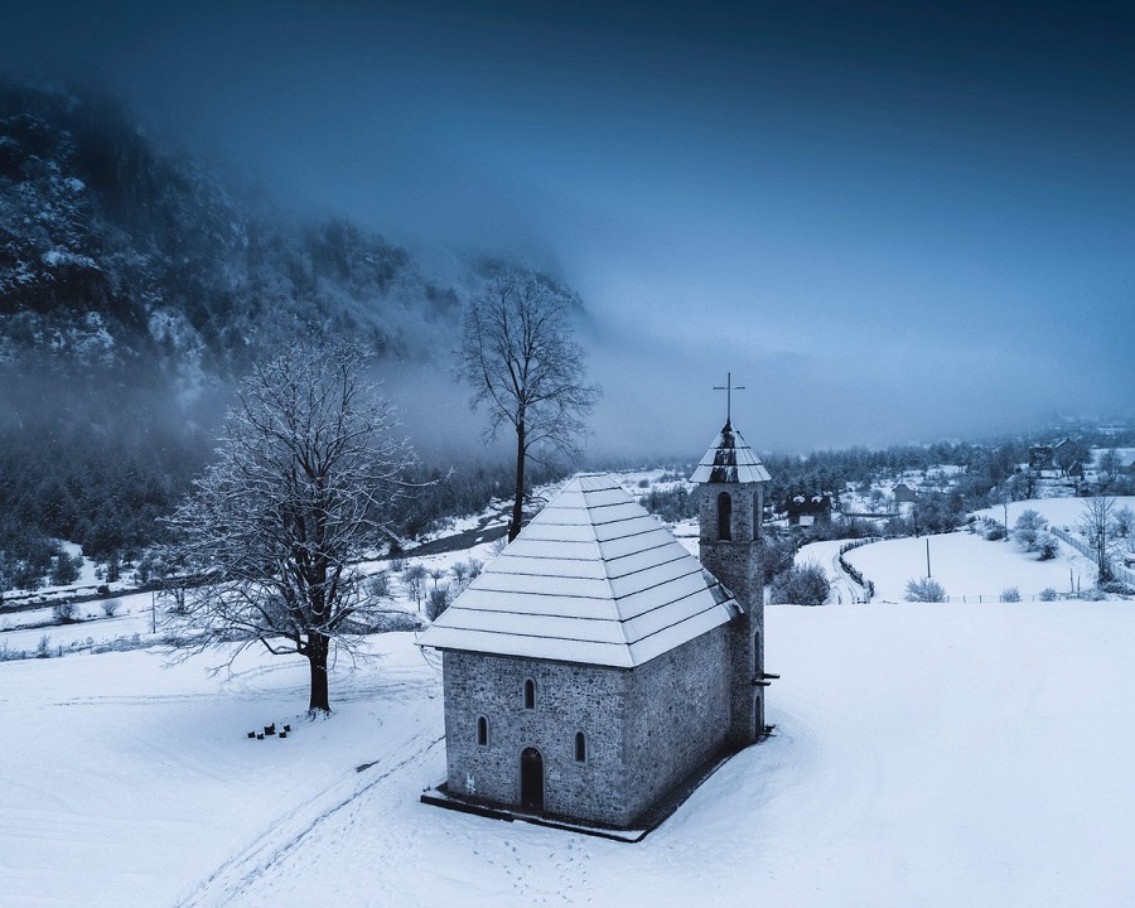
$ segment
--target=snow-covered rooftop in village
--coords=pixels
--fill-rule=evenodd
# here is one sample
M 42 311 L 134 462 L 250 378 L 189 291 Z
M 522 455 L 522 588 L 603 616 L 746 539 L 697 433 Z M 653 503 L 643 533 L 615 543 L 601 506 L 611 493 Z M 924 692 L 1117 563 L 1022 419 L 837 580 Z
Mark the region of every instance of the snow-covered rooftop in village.
M 739 608 L 729 592 L 678 542 L 671 532 L 633 500 L 614 478 L 605 474 L 580 474 L 572 478 L 520 534 L 419 638 L 422 646 L 630 668 L 642 664 L 728 621 Z
M 745 440 L 742 434 L 727 421 L 698 465 L 691 478 L 693 483 L 744 483 L 769 481 L 771 477 L 756 454 Z

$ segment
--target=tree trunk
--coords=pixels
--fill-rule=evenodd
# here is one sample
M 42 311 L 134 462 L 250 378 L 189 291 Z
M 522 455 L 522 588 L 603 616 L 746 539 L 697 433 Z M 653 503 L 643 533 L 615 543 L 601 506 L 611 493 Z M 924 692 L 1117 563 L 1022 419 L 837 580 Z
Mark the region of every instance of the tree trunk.
M 326 635 L 313 632 L 309 638 L 307 649 L 311 676 L 311 684 L 309 706 L 309 715 L 314 716 L 317 712 L 330 713 L 327 667 L 329 648 L 329 639 Z
M 524 492 L 525 449 L 526 429 L 522 419 L 516 426 L 517 440 L 516 467 L 515 476 L 515 493 L 512 517 L 508 529 L 508 541 L 511 542 L 520 532 L 522 520 L 522 508 Z

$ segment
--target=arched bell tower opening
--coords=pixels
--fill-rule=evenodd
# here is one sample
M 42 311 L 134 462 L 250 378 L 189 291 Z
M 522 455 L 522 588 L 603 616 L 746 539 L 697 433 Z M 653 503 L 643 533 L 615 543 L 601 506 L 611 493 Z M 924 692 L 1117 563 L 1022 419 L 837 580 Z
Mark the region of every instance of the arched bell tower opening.
M 717 516 L 718 520 L 717 539 L 721 541 L 732 541 L 732 498 L 728 492 L 720 492 L 717 497 Z
M 732 690 L 731 739 L 737 747 L 757 741 L 765 731 L 763 694 L 766 684 L 763 654 L 763 579 L 760 564 L 761 530 L 765 484 L 771 479 L 766 468 L 731 421 L 731 394 L 740 387 L 732 385 L 731 373 L 726 385 L 719 389 L 727 392 L 727 420 L 690 479 L 699 486 L 699 553 L 702 564 L 733 594 L 740 611 L 730 624 L 730 670 Z

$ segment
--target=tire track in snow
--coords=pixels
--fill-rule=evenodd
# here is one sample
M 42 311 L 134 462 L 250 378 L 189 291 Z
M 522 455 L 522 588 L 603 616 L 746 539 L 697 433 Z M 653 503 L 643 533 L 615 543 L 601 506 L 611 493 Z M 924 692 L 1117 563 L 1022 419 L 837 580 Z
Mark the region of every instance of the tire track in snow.
M 372 779 L 356 787 L 345 797 L 341 797 L 330 806 L 321 808 L 317 806 L 359 774 L 355 767 L 327 788 L 298 805 L 276 821 L 253 840 L 248 847 L 225 862 L 197 886 L 193 892 L 175 903 L 178 908 L 211 904 L 226 905 L 246 891 L 260 877 L 291 854 L 311 832 L 369 791 L 409 765 L 421 759 L 445 739 L 443 735 L 427 741 L 425 735 L 419 734 L 412 739 L 413 748 L 408 755 Z

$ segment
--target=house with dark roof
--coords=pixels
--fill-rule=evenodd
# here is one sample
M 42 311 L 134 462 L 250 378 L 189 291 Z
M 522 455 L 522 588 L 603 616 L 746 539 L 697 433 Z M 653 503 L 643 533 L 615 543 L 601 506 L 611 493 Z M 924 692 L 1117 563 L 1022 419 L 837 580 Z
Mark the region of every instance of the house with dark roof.
M 607 474 L 579 474 L 572 478 L 418 640 L 442 653 L 447 776 L 424 801 L 477 810 L 498 811 L 613 830 L 643 829 L 723 757 L 760 739 L 764 734 L 763 592 L 758 562 L 765 467 L 728 421 L 693 475 L 700 494 L 700 561 Z
M 807 494 L 797 494 L 788 497 L 784 507 L 787 517 L 789 526 L 811 527 L 816 525 L 825 526 L 831 525 L 832 503 L 830 495 Z

